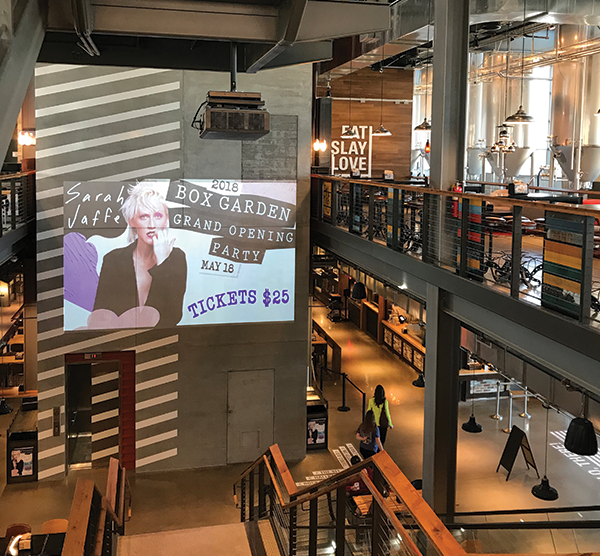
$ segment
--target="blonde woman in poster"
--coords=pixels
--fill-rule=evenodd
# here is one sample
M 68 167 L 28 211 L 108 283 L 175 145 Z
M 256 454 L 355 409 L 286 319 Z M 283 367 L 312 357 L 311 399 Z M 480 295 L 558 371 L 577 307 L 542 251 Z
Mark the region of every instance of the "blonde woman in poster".
M 163 328 L 176 326 L 181 319 L 183 310 L 183 298 L 186 290 L 187 272 L 186 256 L 182 250 L 174 246 L 175 240 L 169 238 L 169 215 L 164 194 L 151 182 L 143 182 L 130 188 L 128 197 L 123 204 L 121 211 L 128 225 L 127 232 L 128 246 L 114 250 L 106 254 L 102 264 L 94 306 L 94 311 L 105 309 L 119 316 L 133 307 L 149 307 L 157 310 L 158 321 L 154 325 Z

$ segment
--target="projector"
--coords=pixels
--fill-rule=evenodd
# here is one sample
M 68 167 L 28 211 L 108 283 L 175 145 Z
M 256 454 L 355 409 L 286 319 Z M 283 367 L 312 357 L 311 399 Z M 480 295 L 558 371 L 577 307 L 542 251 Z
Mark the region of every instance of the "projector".
M 199 137 L 205 139 L 246 140 L 255 140 L 270 132 L 270 116 L 268 111 L 264 109 L 265 102 L 261 98 L 261 93 L 221 92 L 209 91 L 205 102 L 200 105 L 193 119 L 192 126 L 199 130 Z

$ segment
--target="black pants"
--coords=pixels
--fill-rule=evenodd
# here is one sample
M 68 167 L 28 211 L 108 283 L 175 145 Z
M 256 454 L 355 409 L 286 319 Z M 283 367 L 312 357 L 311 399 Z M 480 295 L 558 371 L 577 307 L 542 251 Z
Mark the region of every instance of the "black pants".
M 375 455 L 375 452 L 370 450 L 364 449 L 362 446 L 358 448 L 363 458 L 366 459 Z
M 380 426 L 379 428 L 380 432 L 380 438 L 382 445 L 385 445 L 387 433 L 389 427 L 384 427 Z

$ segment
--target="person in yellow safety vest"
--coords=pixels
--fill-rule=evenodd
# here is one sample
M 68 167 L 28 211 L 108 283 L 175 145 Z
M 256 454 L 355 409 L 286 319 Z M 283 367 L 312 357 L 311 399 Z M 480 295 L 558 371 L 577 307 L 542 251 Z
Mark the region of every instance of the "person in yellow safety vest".
M 389 410 L 389 405 L 385 395 L 385 391 L 382 385 L 378 385 L 375 389 L 374 396 L 369 401 L 368 410 L 372 410 L 375 416 L 376 422 L 380 430 L 380 437 L 382 445 L 385 444 L 388 428 L 394 428 Z

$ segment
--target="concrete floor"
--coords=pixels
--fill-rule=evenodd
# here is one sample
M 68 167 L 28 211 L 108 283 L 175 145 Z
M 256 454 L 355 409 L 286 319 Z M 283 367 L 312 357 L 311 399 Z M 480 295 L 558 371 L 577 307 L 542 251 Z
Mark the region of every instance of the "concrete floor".
M 504 471 L 495 472 L 508 435 L 501 431 L 507 424 L 507 402 L 503 403 L 504 422 L 493 421 L 489 416 L 495 412 L 495 400 L 476 400 L 474 410 L 478 421 L 485 428 L 481 434 L 469 434 L 459 429 L 458 444 L 457 511 L 488 511 L 496 509 L 544 508 L 554 506 L 589 505 L 600 503 L 600 457 L 575 459 L 558 451 L 569 419 L 551 411 L 548 462 L 548 477 L 561 496 L 556 502 L 542 502 L 531 495 L 531 487 L 539 482 L 533 470 L 527 470 L 522 455 L 518 456 L 509 482 Z M 236 523 L 240 518 L 233 502 L 232 486 L 246 465 L 241 464 L 227 467 L 129 475 L 133 501 L 131 520 L 126 525 L 126 535 L 144 535 L 139 544 L 131 543 L 123 554 L 135 555 L 144 542 L 152 543 L 152 533 L 190 529 L 190 539 L 196 539 L 194 529 Z M 377 383 L 383 384 L 390 402 L 394 429 L 389 431 L 386 449 L 410 480 L 421 477 L 422 453 L 423 405 L 424 390 L 411 386 L 417 374 L 390 352 L 348 322 L 335 324 L 326 319 L 326 308 L 315 306 L 312 315 L 342 347 L 342 369 L 370 397 Z M 103 491 L 106 480 L 106 470 L 74 471 L 63 481 L 8 485 L 0 498 L 0 532 L 11 522 L 28 522 L 36 533 L 47 518 L 68 517 L 77 477 L 92 477 Z M 294 478 L 298 483 L 314 480 L 315 472 L 339 469 L 341 465 L 332 453 L 341 446 L 357 445 L 354 434 L 361 419 L 361 398 L 352 387 L 348 388 L 347 403 L 352 410 L 346 413 L 336 411 L 341 402 L 341 383 L 330 379 L 323 386 L 329 402 L 329 450 L 310 452 L 303 461 L 289 464 Z M 500 531 L 480 533 L 478 538 L 488 550 L 496 545 L 521 547 L 524 553 L 533 540 L 539 552 L 570 551 L 585 550 L 594 542 L 600 546 L 598 533 L 591 542 L 587 533 L 568 531 L 556 532 Z M 529 409 L 531 421 L 517 417 L 523 409 L 515 402 L 513 423 L 527 432 L 536 461 L 543 475 L 545 438 L 545 411 L 538 402 L 532 402 Z M 460 405 L 459 425 L 468 419 L 471 411 L 470 402 Z M 518 516 L 510 520 L 546 519 L 550 516 Z M 582 514 L 581 518 L 600 519 L 597 514 Z M 473 538 L 473 533 L 466 531 L 463 539 Z M 226 529 L 213 530 L 217 537 Z M 559 514 L 564 519 L 574 516 Z

